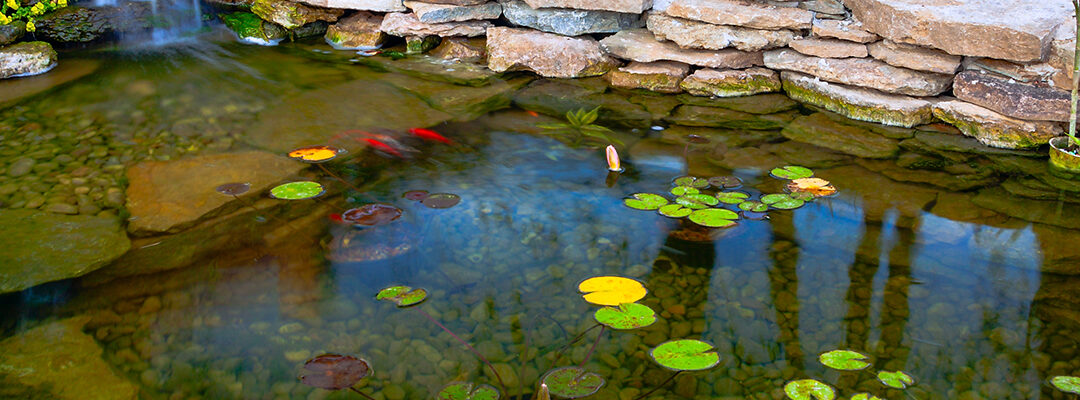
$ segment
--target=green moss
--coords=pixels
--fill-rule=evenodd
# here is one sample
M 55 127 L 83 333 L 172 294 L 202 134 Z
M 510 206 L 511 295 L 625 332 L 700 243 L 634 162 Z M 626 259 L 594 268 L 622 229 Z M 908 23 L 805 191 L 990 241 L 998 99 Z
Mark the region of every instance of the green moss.
M 406 52 L 409 54 L 415 54 L 424 53 L 433 49 L 441 42 L 441 38 L 437 36 L 426 36 L 424 37 L 408 37 L 406 40 Z
M 781 90 L 781 86 L 778 81 L 764 77 L 754 77 L 748 80 L 735 80 L 717 83 L 711 83 L 689 80 L 684 80 L 680 86 L 691 94 L 702 96 L 727 97 L 737 97 L 765 93 L 777 92 Z
M 852 119 L 904 127 L 912 127 L 933 122 L 935 120 L 934 115 L 930 107 L 923 108 L 914 113 L 907 113 L 875 107 L 862 106 L 851 104 L 835 98 L 785 82 L 783 88 L 787 95 L 795 100 L 817 106 L 840 114 Z
M 1035 148 L 1045 143 L 1032 137 L 1026 132 L 995 124 L 983 124 L 973 121 L 962 119 L 950 113 L 935 108 L 932 112 L 934 116 L 957 128 L 966 135 L 973 137 L 982 143 L 993 147 L 1017 149 Z
M 285 37 L 285 31 L 273 24 L 263 20 L 253 13 L 245 12 L 236 12 L 234 13 L 222 14 L 218 15 L 228 28 L 236 33 L 242 38 L 253 38 L 268 41 L 280 40 Z

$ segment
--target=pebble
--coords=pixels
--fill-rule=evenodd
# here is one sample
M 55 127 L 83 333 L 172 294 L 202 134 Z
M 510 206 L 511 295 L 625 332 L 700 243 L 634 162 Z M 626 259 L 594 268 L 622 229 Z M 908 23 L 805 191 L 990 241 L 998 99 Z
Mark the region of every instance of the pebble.
M 285 359 L 291 362 L 295 363 L 302 362 L 308 360 L 311 356 L 311 352 L 308 350 L 295 350 L 293 351 L 286 351 L 284 354 Z
M 382 391 L 383 396 L 388 400 L 404 400 L 406 393 L 404 389 L 397 385 L 387 385 Z
M 10 165 L 7 170 L 7 174 L 12 177 L 19 177 L 30 173 L 35 165 L 35 161 L 30 158 L 20 158 Z
M 79 209 L 75 205 L 64 203 L 54 203 L 46 206 L 45 211 L 54 213 L 74 215 L 79 213 Z

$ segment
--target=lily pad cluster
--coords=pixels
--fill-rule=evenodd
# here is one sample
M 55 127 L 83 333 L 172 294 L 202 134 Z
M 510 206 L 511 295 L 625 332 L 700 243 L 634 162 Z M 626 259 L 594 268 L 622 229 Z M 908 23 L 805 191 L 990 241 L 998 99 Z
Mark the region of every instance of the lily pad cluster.
M 830 351 L 820 354 L 818 359 L 821 364 L 834 370 L 855 372 L 867 370 L 871 366 L 870 357 L 862 353 L 851 350 L 840 349 Z M 789 382 L 784 386 L 784 391 L 788 398 L 794 400 L 835 400 L 836 392 L 830 385 L 815 379 L 801 379 Z M 882 385 L 888 388 L 902 390 L 915 383 L 914 378 L 902 371 L 879 371 L 874 375 Z M 870 393 L 863 392 L 852 396 L 851 400 L 879 400 L 880 398 Z

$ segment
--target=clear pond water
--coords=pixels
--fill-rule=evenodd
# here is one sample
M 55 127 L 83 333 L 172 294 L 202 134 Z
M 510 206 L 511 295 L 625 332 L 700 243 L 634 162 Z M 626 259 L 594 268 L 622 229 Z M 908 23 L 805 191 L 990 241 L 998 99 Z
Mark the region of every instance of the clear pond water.
M 607 90 L 600 81 L 531 81 L 524 75 L 491 77 L 459 65 L 424 59 L 363 58 L 313 41 L 271 48 L 244 46 L 209 37 L 191 44 L 143 50 L 115 49 L 66 54 L 61 69 L 87 68 L 90 74 L 47 92 L 20 98 L 0 112 L 0 148 L 8 172 L 19 154 L 69 154 L 69 158 L 38 160 L 26 175 L 2 178 L 16 189 L 3 195 L 2 208 L 65 204 L 83 213 L 129 217 L 123 206 L 124 168 L 140 161 L 162 161 L 261 148 L 280 151 L 305 140 L 351 146 L 350 157 L 326 165 L 352 185 L 348 187 L 314 166 L 300 174 L 325 182 L 329 194 L 315 200 L 285 204 L 262 199 L 258 211 L 239 211 L 171 242 L 183 251 L 153 251 L 160 238 L 136 238 L 130 255 L 92 274 L 3 296 L 2 334 L 9 337 L 51 320 L 90 314 L 86 331 L 104 350 L 103 359 L 148 399 L 289 399 L 360 398 L 354 393 L 312 389 L 296 380 L 304 360 L 326 352 L 365 357 L 376 372 L 357 387 L 378 399 L 428 399 L 448 381 L 494 382 L 481 362 L 417 312 L 373 299 L 379 289 L 396 283 L 426 288 L 430 298 L 420 306 L 471 343 L 500 370 L 513 395 L 531 393 L 539 376 L 549 368 L 581 363 L 597 333 L 595 329 L 573 344 L 570 340 L 596 323 L 575 286 L 588 276 L 615 275 L 637 278 L 650 290 L 643 302 L 659 313 L 658 323 L 636 331 L 605 332 L 587 367 L 608 380 L 595 399 L 632 399 L 655 388 L 672 374 L 649 360 L 648 349 L 671 338 L 696 338 L 716 345 L 721 364 L 707 371 L 684 374 L 651 395 L 654 399 L 781 399 L 786 381 L 812 377 L 836 386 L 844 399 L 862 390 L 890 399 L 1066 399 L 1045 383 L 1050 376 L 1080 374 L 1080 291 L 1076 184 L 1048 175 L 1044 154 L 987 149 L 940 126 L 915 130 L 891 129 L 819 115 L 822 126 L 839 124 L 888 139 L 894 154 L 880 159 L 857 158 L 836 150 L 836 144 L 790 141 L 780 131 L 794 119 L 819 114 L 775 95 L 719 101 L 692 109 L 677 98 Z M 676 176 L 739 176 L 750 195 L 780 192 L 783 182 L 768 175 L 769 168 L 803 164 L 834 184 L 840 193 L 791 211 L 771 210 L 765 220 L 740 219 L 735 227 L 706 233 L 686 223 L 623 206 L 623 197 L 638 192 L 665 193 Z M 598 123 L 615 129 L 628 171 L 609 179 L 602 149 L 583 145 L 575 137 L 545 134 L 537 124 L 557 121 L 555 109 L 596 104 L 606 111 Z M 870 373 L 839 374 L 820 365 L 816 355 L 832 349 L 854 349 L 872 356 L 872 371 L 905 371 L 916 379 L 907 391 L 885 390 Z M 392 224 L 360 230 L 334 221 L 330 215 L 370 202 L 393 204 L 405 212 Z M 402 158 L 363 147 L 338 133 L 356 126 L 399 140 Z M 458 194 L 463 201 L 453 208 L 435 210 L 401 197 L 410 189 Z M 454 141 L 451 145 L 405 135 L 405 128 L 443 120 L 432 128 Z

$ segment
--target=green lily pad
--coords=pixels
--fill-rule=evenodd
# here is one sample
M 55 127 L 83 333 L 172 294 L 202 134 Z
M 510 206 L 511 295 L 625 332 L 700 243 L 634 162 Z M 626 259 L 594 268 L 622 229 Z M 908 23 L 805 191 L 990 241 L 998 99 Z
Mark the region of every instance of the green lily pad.
M 702 341 L 691 339 L 679 339 L 662 343 L 651 350 L 650 355 L 661 366 L 677 371 L 693 371 L 709 369 L 718 364 L 720 359 L 714 348 L 711 344 Z
M 567 399 L 575 399 L 591 395 L 597 392 L 605 383 L 604 379 L 600 375 L 586 371 L 577 367 L 564 367 L 555 369 L 549 371 L 541 378 L 541 382 L 547 386 L 551 395 Z
M 715 208 L 695 210 L 689 216 L 689 220 L 705 227 L 718 228 L 733 226 L 738 218 L 738 214 L 730 210 Z
M 500 395 L 497 389 L 487 384 L 475 385 L 470 382 L 454 382 L 443 387 L 436 396 L 436 400 L 498 400 Z
M 747 193 L 741 192 L 720 192 L 715 195 L 719 202 L 727 204 L 739 204 L 743 202 L 751 196 Z
M 795 179 L 813 177 L 813 171 L 807 168 L 799 166 L 783 166 L 785 167 L 776 168 L 770 171 L 771 175 L 778 178 L 791 180 Z
M 616 307 L 604 307 L 596 311 L 595 316 L 596 321 L 611 328 L 621 330 L 626 330 L 639 328 L 651 325 L 656 321 L 656 313 L 649 307 L 639 303 L 624 303 Z
M 819 361 L 827 367 L 839 370 L 850 371 L 857 371 L 867 368 L 870 364 L 867 360 L 867 356 L 859 352 L 848 350 L 835 350 L 823 353 L 819 357 Z
M 702 209 L 718 204 L 718 200 L 711 196 L 704 194 L 696 194 L 692 195 L 681 196 L 676 199 L 676 203 L 692 209 Z
M 1080 377 L 1070 376 L 1053 376 L 1049 382 L 1053 387 L 1063 392 L 1076 394 L 1080 394 Z
M 297 182 L 291 182 L 279 185 L 269 190 L 272 198 L 286 200 L 301 200 L 313 198 L 322 195 L 325 191 L 322 185 L 316 182 L 310 181 L 299 181 Z
M 708 184 L 716 188 L 726 189 L 731 188 L 735 188 L 741 186 L 743 182 L 738 177 L 732 176 L 716 176 L 708 179 Z
M 738 204 L 738 208 L 745 211 L 757 212 L 758 213 L 765 212 L 768 210 L 769 206 L 765 204 L 758 201 L 745 201 Z
M 676 186 L 689 186 L 701 189 L 709 186 L 709 181 L 706 179 L 690 176 L 677 177 L 672 183 Z
M 660 214 L 671 218 L 682 218 L 688 216 L 692 213 L 693 209 L 684 206 L 680 204 L 669 204 L 659 208 L 658 211 Z
M 869 393 L 859 393 L 853 396 L 852 396 L 850 400 L 882 400 L 882 399 Z
M 787 210 L 794 209 L 801 207 L 805 204 L 804 200 L 794 198 L 788 194 L 769 194 L 761 197 L 760 201 L 765 204 L 769 205 L 774 208 Z
M 834 400 L 836 396 L 835 390 L 825 383 L 812 379 L 804 379 L 788 382 L 784 387 L 784 391 L 788 398 L 794 400 Z
M 904 389 L 908 386 L 914 384 L 914 379 L 909 375 L 901 371 L 889 372 L 891 371 L 879 371 L 877 377 L 881 383 L 889 387 L 897 389 Z
M 421 288 L 414 289 L 408 286 L 391 286 L 380 291 L 375 298 L 378 300 L 387 300 L 393 302 L 399 307 L 409 307 L 420 303 L 426 299 L 427 295 L 427 291 Z
M 668 203 L 667 199 L 660 195 L 649 193 L 637 193 L 632 195 L 628 198 L 624 199 L 624 204 L 628 207 L 640 210 L 655 210 Z
M 699 189 L 691 186 L 677 186 L 671 189 L 670 193 L 676 196 L 691 195 L 700 193 Z

